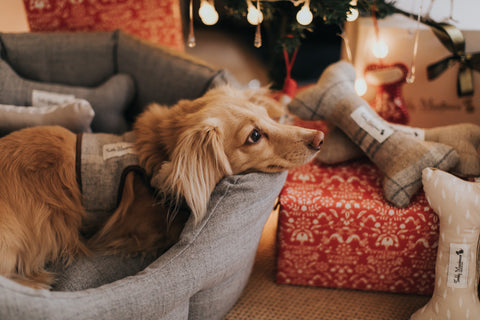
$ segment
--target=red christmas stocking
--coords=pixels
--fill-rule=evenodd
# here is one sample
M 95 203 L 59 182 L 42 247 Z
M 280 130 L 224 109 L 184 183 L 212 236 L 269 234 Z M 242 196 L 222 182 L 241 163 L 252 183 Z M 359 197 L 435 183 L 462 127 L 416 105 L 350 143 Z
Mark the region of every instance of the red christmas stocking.
M 405 81 L 409 69 L 403 63 L 397 63 L 392 65 L 374 64 L 368 65 L 365 70 L 365 78 L 367 83 L 376 87 L 376 96 L 374 104 L 374 108 L 381 117 L 390 122 L 401 124 L 407 124 L 409 120 L 408 112 L 401 92 L 401 88 Z

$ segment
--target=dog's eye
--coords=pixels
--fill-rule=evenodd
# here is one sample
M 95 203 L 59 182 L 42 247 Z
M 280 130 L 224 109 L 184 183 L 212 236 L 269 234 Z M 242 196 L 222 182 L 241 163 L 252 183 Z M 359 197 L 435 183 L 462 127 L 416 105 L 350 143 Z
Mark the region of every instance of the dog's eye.
M 248 138 L 246 142 L 248 144 L 254 144 L 258 142 L 262 136 L 262 133 L 257 129 L 253 129 Z

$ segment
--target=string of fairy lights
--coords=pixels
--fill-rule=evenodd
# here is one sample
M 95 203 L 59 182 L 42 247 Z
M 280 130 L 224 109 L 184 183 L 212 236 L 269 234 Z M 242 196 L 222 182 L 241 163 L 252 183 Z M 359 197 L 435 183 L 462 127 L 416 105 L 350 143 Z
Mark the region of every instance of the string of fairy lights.
M 303 26 L 307 26 L 312 23 L 314 16 L 310 7 L 310 0 L 245 0 L 247 7 L 247 13 L 246 17 L 248 22 L 252 25 L 259 27 L 264 20 L 264 16 L 262 12 L 262 2 L 273 2 L 286 1 L 290 2 L 299 9 L 296 15 L 296 21 Z M 219 15 L 215 7 L 214 0 L 201 0 L 198 12 L 199 17 L 204 24 L 209 26 L 214 25 L 219 21 Z M 193 0 L 190 0 L 189 9 L 190 29 L 187 44 L 190 47 L 194 47 L 196 44 L 193 26 Z M 357 0 L 351 0 L 350 3 L 351 8 L 347 14 L 346 21 L 354 21 L 359 16 L 359 12 L 357 8 Z M 259 37 L 260 28 L 257 28 L 257 33 L 254 44 L 257 47 L 261 46 L 261 41 Z
M 297 22 L 302 25 L 309 25 L 313 20 L 313 15 L 310 6 L 310 0 L 262 0 L 271 2 L 276 1 L 289 1 L 296 7 L 300 7 L 296 16 Z M 219 19 L 219 15 L 215 8 L 214 0 L 201 0 L 198 14 L 202 21 L 206 25 L 213 25 L 217 23 Z M 246 0 L 248 10 L 247 19 L 250 24 L 255 25 L 263 22 L 263 15 L 261 11 L 261 1 Z M 352 7 L 350 11 L 347 15 L 347 21 L 353 21 L 358 18 L 359 13 L 357 8 L 354 7 L 357 5 L 357 0 L 352 0 L 350 3 Z M 252 4 L 256 1 L 256 5 Z M 193 0 L 189 2 L 192 4 Z
M 297 11 L 294 20 L 301 28 L 313 29 L 314 25 L 320 23 L 331 23 L 338 24 L 343 33 L 338 35 L 343 39 L 348 61 L 353 62 L 348 41 L 344 35 L 342 26 L 345 21 L 350 22 L 354 21 L 361 15 L 371 15 L 374 25 L 374 40 L 370 48 L 374 56 L 381 65 L 383 59 L 387 57 L 389 50 L 388 46 L 381 36 L 377 20 L 395 12 L 396 8 L 385 0 L 346 0 L 340 1 L 294 0 L 234 0 L 223 3 L 227 7 L 237 6 L 242 14 L 235 13 L 236 16 L 245 17 L 250 25 L 256 26 L 254 41 L 254 46 L 258 48 L 262 46 L 261 32 L 260 27 L 266 16 L 271 19 L 272 15 L 267 13 L 267 7 L 290 3 L 288 7 L 293 19 L 295 7 Z M 215 25 L 219 20 L 219 14 L 215 7 L 215 0 L 200 0 L 198 15 L 203 24 L 210 26 Z M 415 79 L 415 59 L 417 55 L 419 26 L 420 22 L 417 18 L 417 26 L 412 61 L 406 83 L 413 83 Z M 187 47 L 195 47 L 196 43 L 193 22 L 193 0 L 189 0 L 189 19 L 190 27 L 187 42 Z M 356 90 L 359 95 L 363 95 L 366 90 L 366 83 L 362 76 L 359 76 L 356 83 Z M 420 17 L 424 0 L 419 1 Z M 295 47 L 289 53 L 295 52 Z M 314 19 L 322 19 L 320 21 Z

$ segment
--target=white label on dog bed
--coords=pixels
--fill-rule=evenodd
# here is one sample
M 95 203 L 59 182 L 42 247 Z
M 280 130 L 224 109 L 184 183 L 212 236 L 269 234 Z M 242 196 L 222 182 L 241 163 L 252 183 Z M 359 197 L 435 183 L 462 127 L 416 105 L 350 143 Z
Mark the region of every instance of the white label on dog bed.
M 111 158 L 125 156 L 123 155 L 130 154 L 135 154 L 135 151 L 134 144 L 129 142 L 119 142 L 117 143 L 107 144 L 103 146 L 103 157 L 104 161 L 105 161 Z
M 468 269 L 468 265 L 470 250 L 470 246 L 466 244 L 459 244 L 451 243 L 450 246 L 449 264 L 448 266 L 447 287 L 458 288 L 467 288 Z
M 390 126 L 394 128 L 394 129 L 398 131 L 403 132 L 416 138 L 423 140 L 425 140 L 425 130 L 420 128 L 413 127 L 401 125 L 394 124 L 390 123 Z
M 32 106 L 40 107 L 63 104 L 75 100 L 75 96 L 70 94 L 62 94 L 58 93 L 39 90 L 32 90 Z
M 386 124 L 386 122 L 380 120 L 374 117 L 366 108 L 370 108 L 371 107 L 360 106 L 351 114 L 351 118 L 364 130 L 371 136 L 380 143 L 381 143 L 389 137 L 394 132 L 392 128 Z

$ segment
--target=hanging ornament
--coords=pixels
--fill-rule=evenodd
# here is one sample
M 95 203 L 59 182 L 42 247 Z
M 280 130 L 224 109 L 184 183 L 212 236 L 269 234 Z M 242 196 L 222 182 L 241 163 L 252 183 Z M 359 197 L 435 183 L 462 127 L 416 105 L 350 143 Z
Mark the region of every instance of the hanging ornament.
M 367 83 L 377 88 L 375 97 L 374 108 L 379 115 L 386 120 L 393 123 L 403 124 L 407 124 L 409 120 L 409 115 L 402 95 L 401 88 L 405 82 L 408 71 L 408 67 L 401 63 L 396 63 L 391 65 L 379 64 L 371 64 L 366 66 L 365 73 L 365 78 Z
M 454 0 L 450 0 L 450 11 L 449 16 L 446 20 L 446 22 L 453 23 L 455 23 L 459 21 L 455 19 L 453 17 L 454 4 Z
M 423 0 L 421 0 L 420 3 L 419 14 L 418 12 L 416 30 L 414 43 L 412 59 L 411 65 L 406 80 L 407 83 L 410 84 L 414 83 L 415 79 L 416 64 L 416 60 L 418 49 L 419 34 L 420 22 L 420 18 L 422 14 L 423 4 Z
M 313 20 L 313 15 L 311 11 L 309 6 L 310 0 L 306 0 L 303 5 L 301 9 L 298 12 L 296 16 L 297 22 L 302 25 L 309 25 Z
M 351 7 L 355 7 L 354 8 L 350 8 L 349 13 L 348 11 L 346 20 L 350 22 L 354 21 L 358 18 L 359 14 L 359 12 L 357 8 L 356 9 L 357 4 L 357 0 L 353 0 L 349 3 Z
M 196 46 L 196 41 L 194 33 L 193 18 L 193 0 L 190 0 L 189 7 L 189 32 L 188 36 L 187 45 L 188 47 L 192 48 Z
M 202 0 L 200 6 L 199 11 L 199 15 L 202 21 L 205 25 L 213 25 L 217 23 L 219 18 L 219 16 L 215 8 L 212 0 L 211 4 L 210 1 L 206 0 Z
M 263 22 L 263 15 L 261 11 L 256 8 L 250 0 L 247 0 L 247 21 L 252 25 L 258 25 L 258 24 Z
M 261 23 L 263 20 L 263 14 L 261 14 L 260 7 L 260 2 L 261 1 L 257 0 L 257 7 L 256 9 L 259 14 L 257 16 L 256 30 L 255 34 L 254 45 L 256 48 L 260 48 L 262 46 L 261 27 Z
M 343 40 L 345 52 L 347 56 L 347 61 L 352 64 L 353 64 L 353 58 L 351 49 L 348 37 L 345 33 L 345 32 L 342 26 L 340 25 L 338 25 L 339 28 L 341 32 L 336 34 Z
M 260 48 L 262 45 L 261 28 L 259 23 L 256 28 L 254 43 L 254 45 L 256 48 Z
M 467 53 L 465 50 L 465 39 L 462 32 L 457 28 L 450 24 L 442 22 L 440 23 L 428 18 L 428 11 L 427 14 L 427 19 L 418 15 L 411 14 L 396 8 L 396 12 L 404 15 L 408 17 L 413 17 L 430 27 L 437 38 L 448 51 L 452 54 L 444 58 L 427 66 L 427 79 L 431 81 L 438 77 L 449 68 L 457 64 L 459 65 L 457 77 L 457 97 L 470 97 L 474 95 L 473 75 L 473 71 L 480 72 L 480 52 Z

